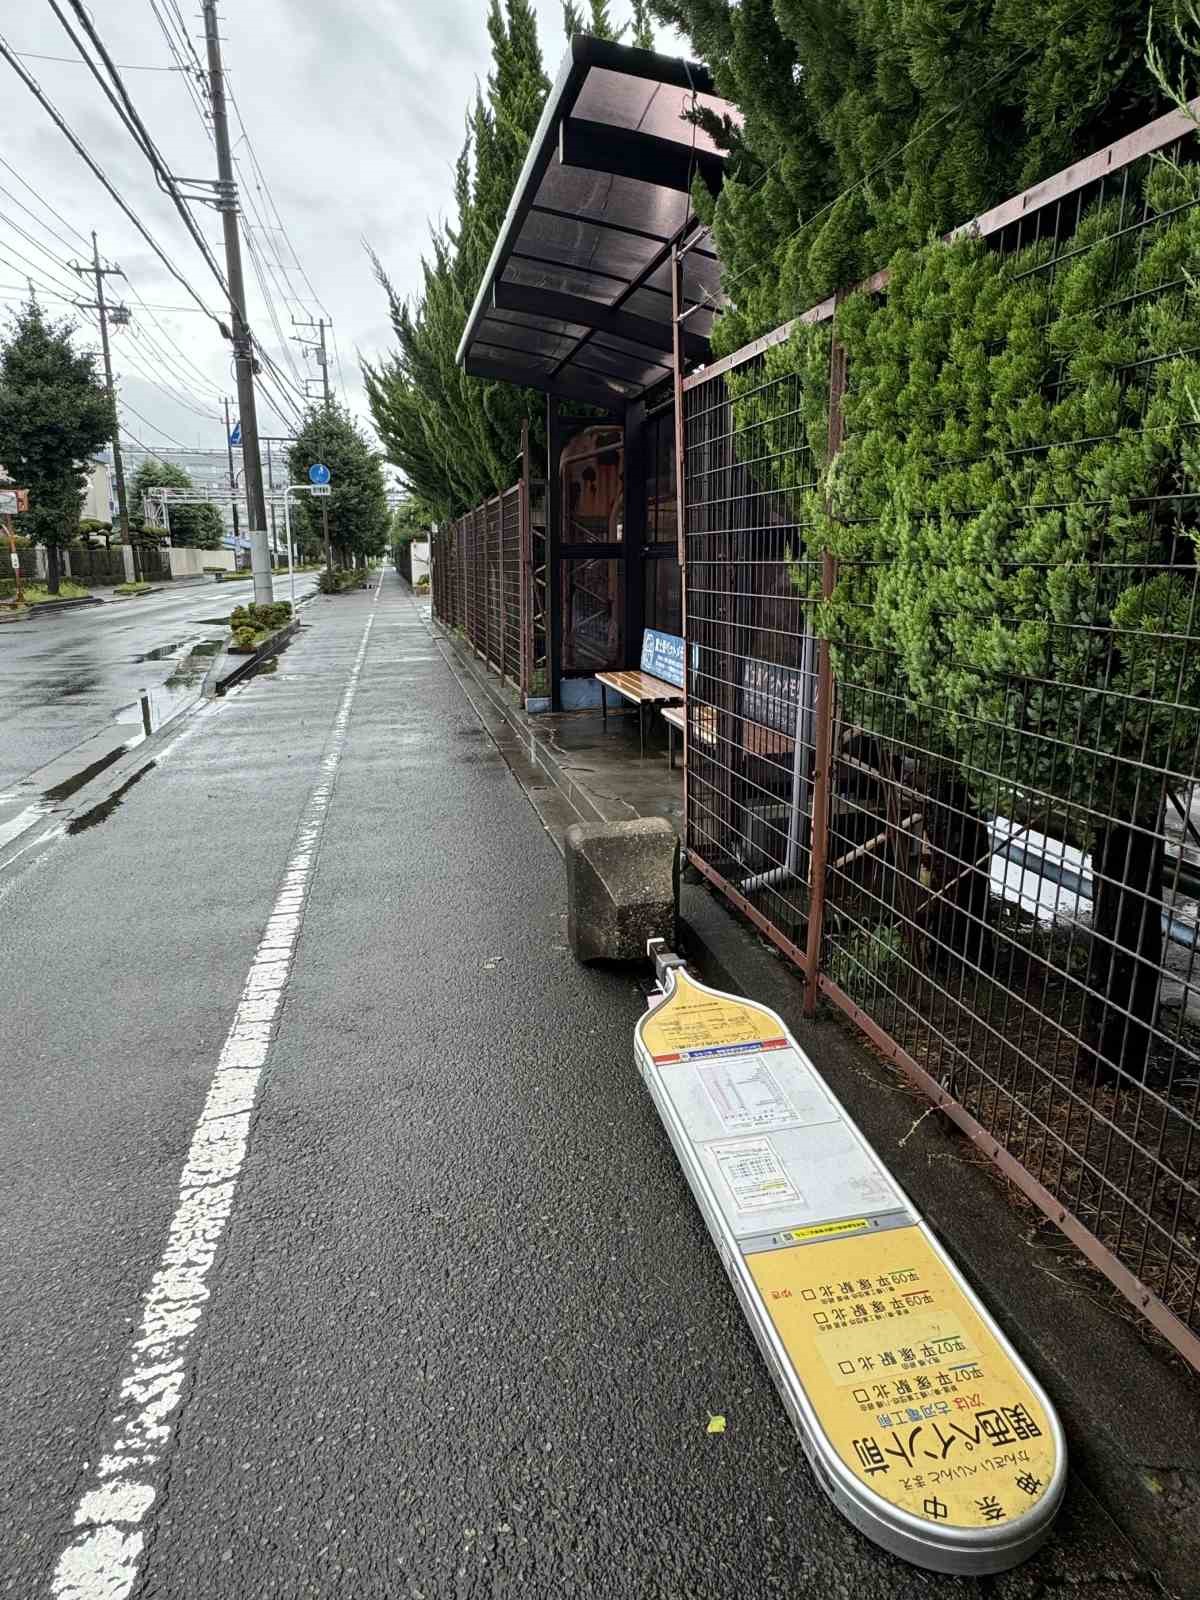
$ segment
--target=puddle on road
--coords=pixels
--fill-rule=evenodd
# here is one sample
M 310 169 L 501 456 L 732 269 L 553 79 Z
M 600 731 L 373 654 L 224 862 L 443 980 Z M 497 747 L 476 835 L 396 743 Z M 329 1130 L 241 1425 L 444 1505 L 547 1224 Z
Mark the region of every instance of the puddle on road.
M 187 641 L 180 640 L 141 654 L 134 655 L 132 659 L 136 663 L 166 659 L 170 657 L 180 650 Z
M 95 777 L 117 761 L 131 746 L 126 743 L 122 743 L 109 752 L 64 781 L 43 791 L 43 801 L 57 803 L 70 797 Z
M 106 820 L 120 805 L 125 794 L 158 764 L 153 759 L 138 770 L 109 796 L 105 800 L 83 813 L 68 824 L 65 831 L 68 836 L 73 836 L 96 826 Z
M 222 647 L 222 640 L 198 640 L 178 663 L 170 675 L 161 685 L 145 689 L 137 700 L 119 708 L 112 714 L 118 723 L 138 726 L 144 736 L 157 730 L 199 699 L 204 678 L 210 662 Z M 179 643 L 142 657 L 137 660 L 161 659 L 180 648 Z

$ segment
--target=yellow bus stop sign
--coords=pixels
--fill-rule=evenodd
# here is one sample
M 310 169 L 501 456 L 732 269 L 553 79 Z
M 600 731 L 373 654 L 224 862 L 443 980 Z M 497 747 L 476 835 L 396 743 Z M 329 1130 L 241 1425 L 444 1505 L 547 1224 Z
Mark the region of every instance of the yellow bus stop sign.
M 1050 1531 L 1065 1485 L 1066 1456 L 1060 1424 L 1046 1396 L 775 1012 L 709 988 L 676 967 L 665 972 L 666 996 L 638 1022 L 636 1048 L 640 1068 L 758 1343 L 822 1487 L 854 1525 L 891 1551 L 932 1570 L 977 1575 L 1004 1570 L 1029 1556 Z

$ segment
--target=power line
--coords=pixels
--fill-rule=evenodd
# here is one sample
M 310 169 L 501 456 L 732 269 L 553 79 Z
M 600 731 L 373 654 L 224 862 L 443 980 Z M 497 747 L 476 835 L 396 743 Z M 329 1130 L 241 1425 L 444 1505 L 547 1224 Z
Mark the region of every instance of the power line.
M 4 37 L 0 34 L 0 55 L 7 61 L 86 164 L 171 274 L 181 285 L 202 311 L 229 337 L 224 322 L 205 302 L 189 281 L 170 259 L 140 218 L 116 188 L 32 76 L 17 58 Z
M 124 432 L 126 440 L 137 446 L 140 450 L 164 466 L 171 465 L 149 446 L 135 436 L 126 425 Z
M 179 190 L 177 183 L 147 129 L 99 33 L 80 0 L 70 0 L 71 7 L 104 65 L 116 91 L 115 95 L 63 15 L 56 0 L 47 0 L 70 38 L 84 57 L 105 94 L 151 165 L 158 185 L 171 200 L 221 288 L 227 294 L 229 285 L 206 239 Z
M 328 308 L 323 303 L 306 271 L 284 223 L 247 129 L 234 93 L 230 88 L 229 95 L 248 154 L 264 197 L 264 203 L 274 215 L 276 227 L 285 240 L 296 268 L 308 289 L 315 305 L 332 321 Z
M 0 247 L 0 264 L 10 267 L 19 275 L 25 275 L 31 285 L 36 278 L 36 286 L 40 288 L 49 288 L 56 296 L 64 290 L 78 292 L 75 286 L 51 279 L 47 270 L 9 246 Z M 5 248 L 21 262 L 29 269 L 23 274 L 22 267 L 10 260 L 2 253 Z
M 123 352 L 124 359 L 132 366 L 139 377 L 157 389 L 170 400 L 199 416 L 207 420 L 220 421 L 220 416 L 213 411 L 203 409 L 200 405 L 192 402 L 199 397 L 189 398 L 187 389 L 180 391 L 156 377 L 152 376 L 133 354 L 129 347 L 125 346 Z
M 64 217 L 46 200 L 28 182 L 7 159 L 0 155 L 0 164 L 12 174 L 46 210 L 68 229 L 85 248 L 89 242 L 85 235 Z M 75 247 L 63 239 L 61 235 L 56 235 L 69 250 Z
M 16 206 L 27 215 L 43 230 L 70 252 L 76 247 L 55 229 L 41 219 L 33 209 L 26 204 L 6 186 L 0 185 L 0 193 L 7 197 L 10 203 Z M 7 222 L 8 227 L 17 227 L 10 217 Z M 23 228 L 17 231 L 24 232 Z
M 76 57 L 64 57 L 27 51 L 13 51 L 22 59 L 30 59 L 76 65 L 82 64 Z M 185 70 L 173 65 L 126 64 L 120 64 L 121 71 L 142 71 L 171 72 Z
M 183 73 L 189 96 L 210 141 L 213 137 L 207 101 L 207 81 L 197 55 L 185 30 L 183 38 L 184 50 L 182 54 L 174 33 L 155 0 L 150 0 L 150 7 L 163 35 L 170 53 L 179 70 Z M 184 53 L 191 53 L 191 63 L 184 61 Z
M 190 448 L 182 441 L 140 413 L 126 400 L 121 398 L 119 402 L 123 410 L 129 411 L 145 425 L 159 433 L 173 444 L 186 451 Z
M 28 234 L 17 222 L 10 221 L 9 226 L 37 250 L 39 250 L 65 272 L 70 272 L 70 268 L 66 261 L 62 261 L 50 250 L 46 250 L 46 245 L 39 245 L 33 234 Z M 59 277 L 43 261 L 30 261 L 29 257 L 5 239 L 5 248 L 19 260 L 26 262 L 27 266 L 34 267 L 48 278 Z M 64 278 L 61 286 L 70 286 L 70 278 Z
M 189 367 L 194 376 L 184 386 L 189 388 L 192 381 L 199 381 L 201 385 L 210 388 L 219 397 L 223 393 L 220 388 L 185 352 L 166 327 L 154 314 L 153 308 L 144 301 L 133 284 L 126 277 L 126 284 L 134 301 L 140 309 L 146 312 L 147 316 L 166 342 L 177 354 L 179 362 L 174 362 L 159 349 L 159 356 L 182 375 Z M 141 330 L 153 348 L 157 342 L 150 338 L 144 325 Z

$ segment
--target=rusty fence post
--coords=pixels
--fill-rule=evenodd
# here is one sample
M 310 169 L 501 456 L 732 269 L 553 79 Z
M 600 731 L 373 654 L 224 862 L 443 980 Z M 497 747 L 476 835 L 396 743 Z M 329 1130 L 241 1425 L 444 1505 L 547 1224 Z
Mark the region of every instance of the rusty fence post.
M 523 698 L 529 695 L 532 676 L 532 562 L 530 516 L 529 441 L 529 423 L 526 417 L 521 426 L 521 472 L 518 503 L 519 533 L 518 583 L 519 589 L 519 689 Z
M 834 758 L 834 727 L 836 694 L 829 641 L 819 638 L 815 717 L 814 779 L 812 799 L 809 912 L 804 965 L 805 977 L 804 1013 L 810 1017 L 815 1013 L 818 995 L 828 888 L 827 869 Z M 832 462 L 840 448 L 844 433 L 843 400 L 846 382 L 846 351 L 834 334 L 830 350 L 829 409 L 827 463 Z M 836 581 L 836 564 L 830 550 L 822 550 L 822 600 L 829 601 Z
M 683 814 L 683 851 L 685 858 L 689 842 L 690 824 L 688 802 L 689 777 L 690 673 L 690 643 L 688 625 L 687 585 L 688 577 L 686 526 L 686 444 L 683 387 L 683 346 L 681 316 L 683 307 L 683 271 L 681 254 L 677 245 L 672 248 L 671 265 L 673 389 L 674 405 L 674 452 L 676 483 L 677 555 L 680 572 L 681 626 L 684 643 Z

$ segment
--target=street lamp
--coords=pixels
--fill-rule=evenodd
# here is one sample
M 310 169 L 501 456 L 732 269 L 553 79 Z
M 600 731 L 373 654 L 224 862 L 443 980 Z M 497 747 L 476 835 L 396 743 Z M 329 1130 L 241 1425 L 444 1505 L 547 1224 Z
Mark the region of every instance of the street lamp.
M 314 494 L 318 487 L 310 483 L 301 483 L 285 486 L 284 493 L 285 535 L 288 551 L 289 574 L 293 612 L 295 608 L 295 590 L 293 552 L 290 517 L 290 497 L 293 493 L 300 492 Z

